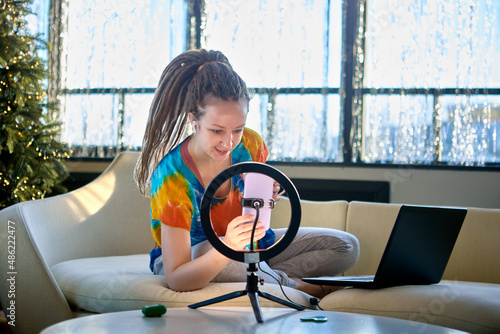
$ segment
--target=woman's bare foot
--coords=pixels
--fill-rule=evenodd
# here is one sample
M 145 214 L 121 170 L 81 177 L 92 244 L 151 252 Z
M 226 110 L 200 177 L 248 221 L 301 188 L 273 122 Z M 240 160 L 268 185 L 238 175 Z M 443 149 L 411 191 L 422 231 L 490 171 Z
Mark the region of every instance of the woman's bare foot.
M 328 294 L 335 291 L 343 289 L 345 287 L 337 286 L 327 286 L 323 287 L 319 285 L 312 284 L 304 282 L 301 279 L 297 278 L 290 278 L 295 281 L 297 285 L 297 289 L 304 292 L 317 298 L 322 298 L 326 296 Z

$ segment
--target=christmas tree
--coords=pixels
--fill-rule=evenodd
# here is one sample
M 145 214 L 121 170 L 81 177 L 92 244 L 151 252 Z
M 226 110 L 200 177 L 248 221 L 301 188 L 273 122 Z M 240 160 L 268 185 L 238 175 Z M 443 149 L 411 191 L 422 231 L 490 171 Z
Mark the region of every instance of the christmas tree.
M 0 4 L 0 183 L 0 209 L 21 201 L 40 199 L 54 191 L 63 192 L 62 183 L 69 175 L 62 161 L 68 154 L 67 146 L 57 140 L 61 130 L 60 123 L 52 120 L 50 116 L 56 110 L 54 105 L 48 102 L 46 88 L 49 73 L 45 62 L 36 52 L 47 45 L 41 38 L 30 33 L 27 27 L 26 16 L 32 14 L 30 10 L 31 1 L 2 0 Z

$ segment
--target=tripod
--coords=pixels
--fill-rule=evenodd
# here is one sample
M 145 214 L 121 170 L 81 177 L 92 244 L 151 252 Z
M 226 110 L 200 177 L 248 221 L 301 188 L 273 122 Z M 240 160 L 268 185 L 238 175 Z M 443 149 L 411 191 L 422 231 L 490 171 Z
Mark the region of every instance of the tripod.
M 263 321 L 258 298 L 259 296 L 286 306 L 302 311 L 306 307 L 295 303 L 287 301 L 268 293 L 259 291 L 258 287 L 257 264 L 279 254 L 291 243 L 296 235 L 300 225 L 301 212 L 299 195 L 292 183 L 285 175 L 275 168 L 262 163 L 246 162 L 241 162 L 230 167 L 216 176 L 206 189 L 201 202 L 200 217 L 204 233 L 212 246 L 222 254 L 230 259 L 241 262 L 248 263 L 247 285 L 245 290 L 238 291 L 187 306 L 193 309 L 232 299 L 245 295 L 249 296 L 257 322 L 262 323 Z M 279 183 L 284 189 L 288 195 L 292 213 L 288 230 L 282 238 L 274 245 L 265 250 L 254 252 L 253 244 L 256 225 L 259 219 L 259 209 L 269 206 L 274 208 L 274 200 L 265 201 L 261 198 L 242 198 L 241 206 L 252 207 L 257 210 L 250 241 L 250 252 L 236 251 L 225 244 L 214 231 L 211 223 L 210 210 L 213 197 L 219 186 L 232 177 L 244 173 L 258 173 L 267 175 Z
M 241 296 L 248 295 L 253 309 L 254 314 L 258 323 L 263 323 L 262 313 L 260 307 L 258 296 L 301 311 L 305 309 L 305 307 L 288 301 L 263 291 L 259 291 L 258 286 L 259 279 L 256 273 L 257 269 L 255 263 L 249 263 L 247 279 L 247 285 L 245 290 L 237 291 L 201 302 L 187 306 L 192 309 L 193 309 L 236 298 Z

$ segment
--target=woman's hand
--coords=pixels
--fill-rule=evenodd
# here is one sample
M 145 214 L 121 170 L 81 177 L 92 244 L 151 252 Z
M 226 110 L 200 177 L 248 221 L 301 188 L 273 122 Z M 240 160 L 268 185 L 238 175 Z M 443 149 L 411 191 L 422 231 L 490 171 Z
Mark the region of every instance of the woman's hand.
M 250 242 L 253 225 L 255 219 L 255 215 L 244 215 L 234 218 L 228 225 L 224 239 L 224 243 L 231 248 L 235 250 L 243 250 Z M 266 229 L 261 222 L 258 222 L 256 226 L 254 237 L 254 242 L 263 238 L 266 232 Z
M 280 193 L 280 190 L 281 188 L 279 183 L 275 181 L 274 180 L 273 193 L 273 198 L 276 202 L 279 201 L 279 196 L 283 195 L 285 192 L 284 188 Z

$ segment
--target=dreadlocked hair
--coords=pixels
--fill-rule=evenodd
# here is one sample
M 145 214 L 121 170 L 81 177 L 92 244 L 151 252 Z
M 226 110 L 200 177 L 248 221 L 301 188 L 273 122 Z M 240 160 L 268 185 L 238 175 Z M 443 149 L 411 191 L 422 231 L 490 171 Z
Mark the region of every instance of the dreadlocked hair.
M 248 105 L 250 97 L 245 83 L 233 69 L 225 55 L 219 51 L 207 50 L 200 49 L 187 51 L 173 59 L 163 72 L 160 78 L 151 106 L 142 145 L 142 150 L 134 172 L 134 178 L 142 195 L 149 196 L 152 173 L 164 155 L 180 143 L 185 135 L 189 113 L 193 114 L 196 120 L 202 115 L 211 98 L 220 99 L 226 101 L 238 101 Z

